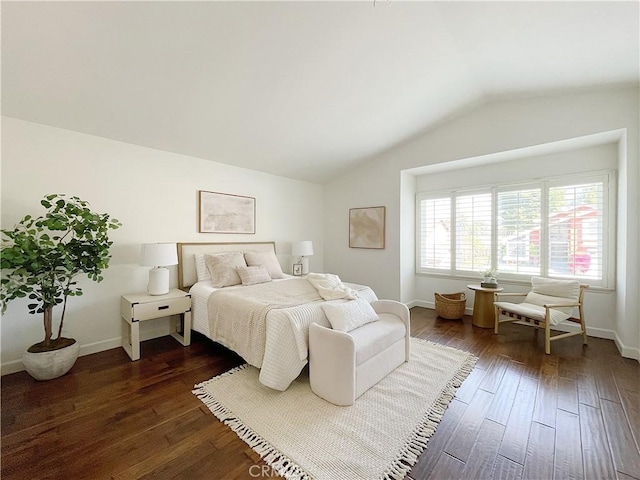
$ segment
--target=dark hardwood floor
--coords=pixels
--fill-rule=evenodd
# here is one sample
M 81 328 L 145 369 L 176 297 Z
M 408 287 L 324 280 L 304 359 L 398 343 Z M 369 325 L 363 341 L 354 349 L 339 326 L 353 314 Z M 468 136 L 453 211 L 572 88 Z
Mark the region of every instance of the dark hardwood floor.
M 412 335 L 472 352 L 480 359 L 450 405 L 433 437 L 409 475 L 410 479 L 601 479 L 640 480 L 640 367 L 637 361 L 622 358 L 612 341 L 590 338 L 588 347 L 583 347 L 579 335 L 552 343 L 552 355 L 544 355 L 542 333 L 537 340 L 529 327 L 505 324 L 497 337 L 492 330 L 473 327 L 469 317 L 463 321 L 436 319 L 433 311 L 416 307 L 412 311 Z M 3 376 L 1 383 L 1 474 L 3 479 L 172 479 L 243 479 L 275 477 L 254 452 L 221 424 L 191 392 L 192 386 L 241 363 L 241 358 L 196 334 L 191 346 L 184 348 L 169 336 L 142 343 L 142 359 L 132 363 L 121 348 L 79 358 L 70 374 L 50 382 L 35 382 L 24 372 Z

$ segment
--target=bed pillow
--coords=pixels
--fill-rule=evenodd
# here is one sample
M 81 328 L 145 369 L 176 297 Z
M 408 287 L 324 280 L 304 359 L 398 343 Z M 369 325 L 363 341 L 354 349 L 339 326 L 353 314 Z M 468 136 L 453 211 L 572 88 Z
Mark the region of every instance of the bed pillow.
M 246 265 L 242 252 L 227 252 L 229 253 L 211 254 L 205 254 L 205 261 L 208 268 L 213 286 L 219 288 L 241 284 L 241 280 L 236 267 L 245 267 Z
M 279 279 L 286 278 L 282 271 L 280 264 L 274 252 L 270 251 L 271 252 L 245 252 L 244 254 L 247 266 L 254 266 L 263 265 L 269 273 L 270 277 L 273 279 Z
M 211 280 L 211 276 L 208 269 L 205 259 L 205 253 L 198 253 L 194 255 L 195 257 L 195 263 L 197 278 L 198 282 Z
M 273 281 L 269 273 L 266 268 L 262 265 L 253 266 L 237 267 L 238 273 L 241 279 L 242 285 L 246 286 L 263 283 L 269 282 Z
M 373 322 L 378 321 L 379 317 L 369 302 L 361 298 L 339 303 L 329 303 L 321 305 L 331 325 L 332 329 L 344 332 L 348 332 L 366 324 Z

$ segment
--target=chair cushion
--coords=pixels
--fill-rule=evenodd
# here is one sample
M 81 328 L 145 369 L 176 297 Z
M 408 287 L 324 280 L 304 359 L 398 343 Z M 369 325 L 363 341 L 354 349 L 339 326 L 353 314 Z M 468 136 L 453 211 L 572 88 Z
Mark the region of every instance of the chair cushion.
M 405 339 L 406 329 L 404 322 L 398 316 L 388 313 L 379 313 L 379 321 L 367 324 L 349 332 L 354 341 L 356 353 L 356 366 L 360 365 L 372 357 L 381 352 L 401 339 Z
M 533 319 L 543 321 L 545 320 L 546 311 L 544 307 L 536 304 L 529 303 L 525 301 L 521 303 L 497 302 L 494 305 L 507 312 Z M 570 312 L 568 314 L 560 309 L 550 309 L 550 321 L 551 325 L 556 325 L 568 319 L 571 315 L 571 308 L 569 308 Z M 553 303 L 561 303 L 560 301 L 556 301 Z M 555 296 L 554 299 L 558 300 Z
M 541 277 L 531 277 L 532 289 L 523 301 L 525 303 L 542 307 L 546 304 L 574 304 L 578 302 L 580 294 L 580 283 L 575 280 L 564 280 L 552 279 Z M 573 311 L 573 307 L 560 307 L 553 310 L 556 310 L 566 315 L 561 321 L 563 321 L 570 317 Z M 561 315 L 556 316 L 561 318 Z
M 579 300 L 580 290 L 580 282 L 576 280 L 563 280 L 540 277 L 532 277 L 531 280 L 532 288 L 531 292 L 536 294 L 545 295 L 553 297 L 559 297 L 571 299 L 569 303 L 574 303 Z

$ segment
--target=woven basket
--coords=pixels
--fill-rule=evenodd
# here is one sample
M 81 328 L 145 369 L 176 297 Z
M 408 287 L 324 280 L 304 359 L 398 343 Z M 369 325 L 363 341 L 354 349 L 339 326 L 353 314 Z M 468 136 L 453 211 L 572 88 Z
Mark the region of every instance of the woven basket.
M 465 294 L 462 292 L 453 293 L 445 294 L 435 293 L 435 309 L 438 316 L 447 319 L 459 319 L 463 318 L 465 312 L 466 300 Z

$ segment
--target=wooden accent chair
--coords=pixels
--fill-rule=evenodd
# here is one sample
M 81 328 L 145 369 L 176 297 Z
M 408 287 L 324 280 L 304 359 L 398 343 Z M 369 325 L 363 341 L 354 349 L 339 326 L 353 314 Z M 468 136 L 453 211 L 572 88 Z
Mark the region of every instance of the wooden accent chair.
M 541 277 L 532 277 L 532 290 L 527 293 L 494 293 L 495 321 L 495 334 L 499 334 L 499 324 L 506 322 L 523 322 L 538 329 L 545 329 L 545 353 L 550 355 L 550 345 L 552 341 L 575 335 L 581 334 L 583 338 L 583 344 L 587 344 L 586 328 L 584 319 L 583 300 L 584 292 L 588 285 L 584 285 L 575 280 L 560 280 Z M 580 325 L 580 331 L 559 334 L 551 336 L 551 327 L 565 321 L 575 322 Z M 502 300 L 504 297 L 525 296 L 524 300 L 520 304 Z M 572 317 L 575 307 L 579 313 L 578 318 Z

